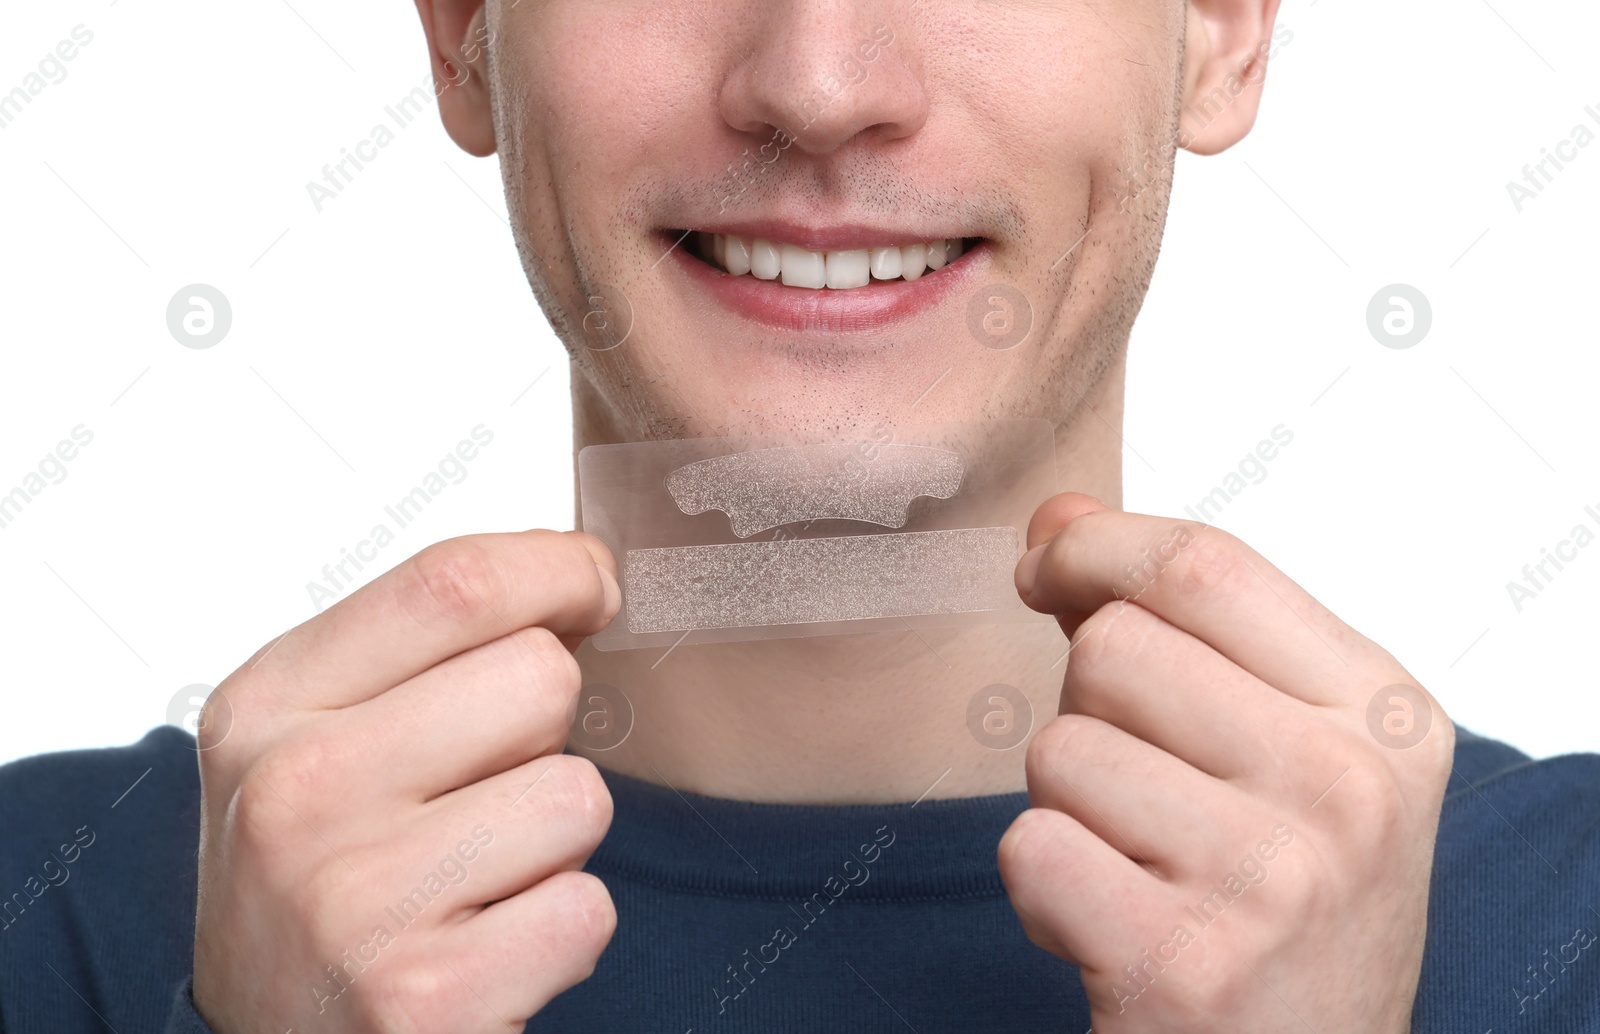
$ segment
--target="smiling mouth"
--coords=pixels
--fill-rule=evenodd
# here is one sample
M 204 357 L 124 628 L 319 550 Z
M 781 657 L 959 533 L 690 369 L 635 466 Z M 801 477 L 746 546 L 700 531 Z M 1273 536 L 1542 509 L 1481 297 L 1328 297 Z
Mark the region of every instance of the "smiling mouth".
M 817 251 L 781 241 L 764 238 L 679 230 L 673 232 L 674 239 L 681 239 L 686 253 L 729 275 L 771 281 L 798 288 L 846 290 L 866 287 L 876 281 L 912 281 L 938 272 L 982 242 L 984 238 L 948 238 L 862 248 Z

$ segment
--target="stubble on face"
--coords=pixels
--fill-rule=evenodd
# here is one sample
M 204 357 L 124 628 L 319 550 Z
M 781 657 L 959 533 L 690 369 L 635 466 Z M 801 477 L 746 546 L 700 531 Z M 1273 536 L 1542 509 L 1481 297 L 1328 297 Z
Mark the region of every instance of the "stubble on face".
M 490 7 L 502 48 L 490 57 L 492 97 L 514 239 L 535 296 L 572 358 L 578 444 L 726 434 L 784 433 L 818 438 L 887 423 L 1044 416 L 1065 428 L 1120 375 L 1130 329 L 1149 286 L 1164 227 L 1176 146 L 1184 23 L 1183 4 L 1095 12 L 1065 2 L 975 15 L 932 5 L 894 15 L 895 57 L 914 65 L 929 99 L 926 123 L 910 137 L 883 144 L 866 134 L 822 155 L 789 146 L 750 176 L 737 173 L 775 132 L 739 132 L 720 121 L 714 99 L 739 59 L 719 56 L 760 38 L 766 15 L 755 5 L 740 5 L 700 20 L 632 4 L 588 18 L 571 2 Z M 757 214 L 780 203 L 890 224 L 898 220 L 976 227 L 993 245 L 989 281 L 1015 285 L 1029 301 L 1032 330 L 1020 346 L 1000 352 L 974 343 L 960 304 L 929 311 L 875 335 L 870 347 L 837 347 L 743 324 L 681 290 L 657 232 L 662 226 L 691 226 L 720 210 Z M 625 306 L 629 337 L 618 347 L 598 349 L 592 327 L 597 305 L 604 323 Z

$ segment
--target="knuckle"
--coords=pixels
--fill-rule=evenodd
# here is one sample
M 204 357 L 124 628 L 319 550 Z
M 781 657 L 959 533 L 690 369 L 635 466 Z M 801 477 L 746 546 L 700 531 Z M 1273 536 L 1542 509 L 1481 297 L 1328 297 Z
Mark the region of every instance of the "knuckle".
M 1159 623 L 1153 614 L 1136 604 L 1118 600 L 1102 605 L 1080 627 L 1076 643 L 1068 659 L 1068 678 L 1072 677 L 1075 668 L 1078 678 L 1089 684 L 1112 676 L 1126 666 L 1129 658 L 1138 655 Z
M 235 839 L 246 849 L 277 843 L 282 826 L 281 805 L 264 783 L 258 780 L 246 780 L 235 792 L 229 806 L 229 825 Z
M 1415 818 L 1403 794 L 1402 776 L 1383 758 L 1368 757 L 1364 762 L 1350 765 L 1317 805 L 1319 811 L 1326 810 L 1339 820 L 1344 836 L 1328 847 L 1334 858 L 1346 859 L 1341 868 L 1360 868 L 1367 862 L 1386 857 L 1389 849 L 1396 845 L 1407 843 L 1414 837 Z
M 1305 854 L 1293 857 L 1282 875 L 1289 878 L 1278 880 L 1273 887 L 1270 899 L 1272 911 L 1283 918 L 1289 928 L 1308 928 L 1348 909 L 1353 886 L 1363 880 L 1382 880 L 1382 874 L 1372 871 L 1346 869 L 1341 859 L 1312 843 L 1308 838 Z
M 1203 953 L 1192 967 L 1175 967 L 1174 979 L 1168 986 L 1164 1003 L 1179 1025 L 1174 1029 L 1201 1029 L 1213 1022 L 1216 1016 L 1236 1011 L 1239 1003 L 1251 1000 L 1258 985 L 1252 987 L 1251 971 L 1242 964 L 1236 952 L 1223 950 Z
M 1057 717 L 1045 725 L 1029 744 L 1026 760 L 1030 783 L 1035 782 L 1074 762 L 1079 762 L 1086 758 L 1096 742 L 1101 739 L 1106 725 L 1098 719 L 1080 714 L 1069 713 Z
M 231 684 L 226 682 L 213 692 L 201 709 L 197 741 L 198 765 L 203 791 L 217 793 L 237 786 L 256 746 L 253 741 L 257 738 L 249 727 L 235 728 L 236 722 L 231 688 L 227 690 L 229 697 L 223 697 L 224 688 Z M 262 713 L 253 709 L 250 713 Z
M 584 556 L 592 561 L 598 556 L 611 558 L 612 554 L 603 541 L 594 535 L 578 530 L 561 533 L 565 540 L 572 543 L 582 552 Z
M 1013 885 L 1024 882 L 1051 870 L 1055 853 L 1056 831 L 1052 813 L 1043 808 L 1030 808 L 1021 812 L 1002 836 L 997 853 L 999 867 L 1007 883 Z
M 1423 687 L 1417 686 L 1425 695 L 1427 705 L 1431 712 L 1431 727 L 1414 749 L 1405 752 L 1414 756 L 1422 779 L 1437 784 L 1441 790 L 1454 767 L 1456 738 L 1456 727 L 1438 700 Z
M 1067 676 L 1086 680 L 1099 677 L 1106 672 L 1108 663 L 1114 658 L 1113 644 L 1108 633 L 1115 624 L 1116 611 L 1122 606 L 1118 601 L 1100 607 L 1079 627 L 1067 660 Z
M 582 680 L 581 666 L 574 656 L 554 633 L 543 627 L 535 626 L 521 629 L 512 634 L 513 648 L 519 651 L 525 650 L 532 655 L 542 684 L 551 685 L 561 691 L 557 696 L 559 707 L 570 710 Z
M 271 782 L 250 773 L 241 783 L 235 792 L 230 805 L 229 824 L 235 838 L 243 847 L 253 852 L 277 848 L 284 843 L 286 835 L 293 832 L 289 824 L 292 820 L 292 813 Z
M 1018 917 L 1024 933 L 1028 940 L 1037 947 L 1053 954 L 1060 954 L 1064 951 L 1059 940 L 1046 926 L 1029 916 L 1025 915 L 1019 911 Z
M 245 695 L 247 686 L 257 686 L 260 680 L 247 678 L 250 673 L 261 673 L 282 670 L 284 658 L 293 656 L 296 641 L 285 644 L 285 640 L 298 640 L 297 634 L 310 622 L 304 622 L 285 630 L 263 644 L 217 688 L 227 687 L 241 697 Z
M 1195 536 L 1176 565 L 1177 571 L 1173 591 L 1184 597 L 1206 597 L 1232 594 L 1242 588 L 1254 577 L 1249 568 L 1243 543 L 1232 535 L 1214 528 L 1208 528 Z
M 613 803 L 609 790 L 595 765 L 588 759 L 574 755 L 554 755 L 548 780 L 553 809 L 581 830 L 587 832 L 596 839 L 609 827 L 613 813 Z
M 1397 792 L 1398 786 L 1395 774 L 1390 767 L 1381 763 L 1365 763 L 1352 766 L 1345 777 L 1351 784 L 1351 797 L 1362 811 L 1381 817 L 1382 813 L 1393 809 L 1399 802 Z
M 428 547 L 409 560 L 410 584 L 406 597 L 418 606 L 418 618 L 434 621 L 441 614 L 450 619 L 470 623 L 482 621 L 494 611 L 494 602 L 499 596 L 499 580 L 494 562 L 483 544 L 472 538 L 458 538 Z
M 315 849 L 299 851 L 296 858 L 286 858 L 267 887 L 267 892 L 292 920 L 297 928 L 328 948 L 331 955 L 335 956 L 372 932 L 370 927 L 363 929 L 353 903 L 363 899 L 368 890 L 360 874 L 389 861 L 386 850 L 369 846 L 352 850 L 348 844 L 336 854 L 331 846 L 309 832 Z
M 586 964 L 584 976 L 591 975 L 600 954 L 613 935 L 617 921 L 616 909 L 608 890 L 600 879 L 589 873 L 580 870 L 562 874 L 561 878 L 569 898 L 567 908 L 571 915 L 578 920 L 582 935 L 579 951 Z
M 581 532 L 552 532 L 541 532 L 538 539 L 540 546 L 540 554 L 546 564 L 559 567 L 563 572 L 585 573 L 597 564 L 594 555 L 585 545 L 585 541 L 598 543 L 598 540 Z
M 197 735 L 197 747 L 203 754 L 224 742 L 226 735 L 231 729 L 231 705 L 225 695 L 219 691 L 213 690 L 202 705 L 198 716 Z
M 317 741 L 304 741 L 263 754 L 246 770 L 233 798 L 232 817 L 236 832 L 245 842 L 259 846 L 281 846 L 286 837 L 296 837 L 304 822 L 316 822 L 316 804 L 322 797 L 322 784 L 330 762 L 325 748 Z
M 1142 552 L 1123 568 L 1123 582 L 1129 598 L 1137 598 L 1159 581 L 1166 570 L 1179 560 L 1184 551 L 1194 543 L 1202 527 L 1191 522 L 1178 520 L 1147 536 Z
M 458 1016 L 467 1003 L 459 1000 L 463 992 L 460 980 L 441 965 L 420 961 L 406 961 L 363 977 L 367 986 L 355 985 L 360 994 L 356 997 L 355 1008 L 366 1029 L 395 1034 L 419 1034 L 424 1031 L 442 1029 L 440 1025 L 450 1015 Z
M 1441 787 L 1448 778 L 1454 767 L 1455 751 L 1457 735 L 1454 723 L 1442 709 L 1436 709 L 1436 723 L 1437 735 L 1425 738 L 1425 742 L 1429 744 L 1430 758 L 1432 765 L 1431 772 L 1440 783 Z

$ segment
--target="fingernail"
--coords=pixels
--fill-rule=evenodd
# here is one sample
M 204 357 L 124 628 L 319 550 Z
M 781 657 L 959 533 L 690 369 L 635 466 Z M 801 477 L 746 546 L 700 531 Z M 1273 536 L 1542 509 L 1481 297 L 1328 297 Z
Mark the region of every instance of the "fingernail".
M 622 596 L 617 580 L 607 568 L 597 564 L 597 569 L 601 577 L 607 614 L 614 615 L 620 610 Z
M 1025 600 L 1029 598 L 1035 586 L 1043 554 L 1049 544 L 1043 544 L 1026 552 L 1019 562 L 1015 573 L 1015 584 L 1020 596 Z

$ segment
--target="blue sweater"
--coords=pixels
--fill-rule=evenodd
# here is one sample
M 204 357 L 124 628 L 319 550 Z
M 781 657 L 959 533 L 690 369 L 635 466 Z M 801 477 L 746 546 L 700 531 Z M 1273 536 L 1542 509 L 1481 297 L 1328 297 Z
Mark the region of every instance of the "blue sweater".
M 1075 970 L 1026 941 L 995 868 L 995 844 L 1027 799 L 1021 794 L 903 804 L 826 807 L 760 805 L 689 795 L 607 773 L 616 808 L 613 828 L 587 867 L 603 879 L 618 906 L 618 929 L 591 979 L 557 998 L 527 1026 L 534 1032 L 896 1031 L 1083 1031 L 1089 1027 L 1087 1004 Z M 191 1034 L 207 1031 L 190 1000 L 199 785 L 191 736 L 163 726 L 129 747 L 37 756 L 0 769 L 0 1033 L 17 1034 L 92 1032 Z M 1574 755 L 1534 763 L 1507 745 L 1461 732 L 1436 852 L 1427 947 L 1413 1025 L 1418 1032 L 1600 1032 L 1600 755 Z

